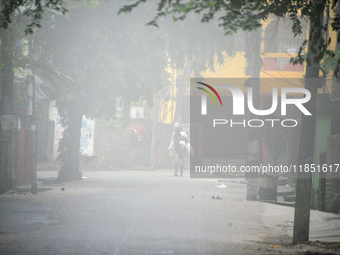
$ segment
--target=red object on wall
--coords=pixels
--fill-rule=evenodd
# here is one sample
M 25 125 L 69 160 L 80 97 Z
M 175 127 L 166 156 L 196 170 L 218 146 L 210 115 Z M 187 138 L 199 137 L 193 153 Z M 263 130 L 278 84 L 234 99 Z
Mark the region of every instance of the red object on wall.
M 269 58 L 264 58 L 263 65 L 263 70 L 268 71 L 281 71 L 281 70 L 277 63 L 275 59 Z
M 30 157 L 31 135 L 31 130 L 19 129 L 15 133 L 17 137 L 16 136 L 15 142 L 16 140 L 15 148 L 16 146 L 16 151 L 14 160 L 16 161 L 14 172 L 15 172 L 16 180 L 16 185 L 19 186 L 25 184 L 27 184 L 31 182 L 31 161 Z
M 148 132 L 147 131 L 142 124 L 138 123 L 135 123 L 126 128 L 129 130 L 130 130 L 133 137 L 135 141 L 144 141 L 148 142 L 149 140 Z
M 277 63 L 275 58 L 264 58 L 263 65 L 263 70 L 266 71 L 281 71 L 286 72 L 284 71 L 297 72 L 304 72 L 304 66 L 300 65 L 294 65 L 290 63 L 288 63 L 282 70 Z
M 304 72 L 304 67 L 303 65 L 299 65 L 299 64 L 294 66 L 292 63 L 288 63 L 282 71 L 291 71 L 300 72 Z

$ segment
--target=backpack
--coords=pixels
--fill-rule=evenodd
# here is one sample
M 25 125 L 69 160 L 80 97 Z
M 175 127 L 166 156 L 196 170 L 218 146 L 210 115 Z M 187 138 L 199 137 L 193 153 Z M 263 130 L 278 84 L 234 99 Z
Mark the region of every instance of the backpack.
M 174 147 L 176 152 L 179 153 L 183 153 L 183 155 L 186 151 L 186 145 L 188 142 L 188 138 L 186 136 L 185 132 L 183 132 L 182 131 L 180 136 L 174 135 Z M 183 133 L 185 134 L 183 136 L 182 132 Z

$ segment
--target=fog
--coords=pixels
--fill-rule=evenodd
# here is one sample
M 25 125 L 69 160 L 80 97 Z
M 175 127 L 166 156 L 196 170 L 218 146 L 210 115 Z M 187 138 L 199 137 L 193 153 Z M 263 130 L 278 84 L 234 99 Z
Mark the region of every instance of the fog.
M 45 8 L 32 34 L 24 34 L 33 17 L 28 17 L 24 6 L 19 7 L 7 29 L 1 28 L 1 65 L 0 192 L 0 254 L 291 254 L 304 250 L 317 253 L 323 250 L 338 253 L 340 220 L 339 177 L 339 122 L 335 97 L 337 92 L 334 59 L 322 59 L 320 77 L 307 77 L 306 55 L 310 30 L 307 16 L 300 18 L 301 33 L 294 35 L 294 19 L 270 16 L 251 23 L 238 13 L 253 15 L 242 9 L 230 11 L 234 20 L 223 27 L 226 10 L 219 10 L 208 23 L 209 12 L 167 13 L 160 3 L 172 5 L 172 1 L 143 1 L 130 11 L 125 6 L 137 1 L 65 1 L 66 13 Z M 304 230 L 307 225 L 307 241 L 292 245 L 293 231 Z M 298 195 L 307 205 L 303 220 L 299 221 L 295 207 Z M 315 116 L 315 136 L 306 135 L 312 128 L 302 123 Z M 309 181 L 298 193 L 298 183 L 300 179 Z M 233 29 L 232 25 L 240 21 L 244 29 Z M 311 156 L 302 148 L 314 146 Z M 198 2 L 214 5 L 216 1 L 191 1 Z M 250 31 L 257 21 L 262 25 Z M 313 83 L 316 89 L 312 91 L 309 86 Z M 329 49 L 336 46 L 329 41 Z

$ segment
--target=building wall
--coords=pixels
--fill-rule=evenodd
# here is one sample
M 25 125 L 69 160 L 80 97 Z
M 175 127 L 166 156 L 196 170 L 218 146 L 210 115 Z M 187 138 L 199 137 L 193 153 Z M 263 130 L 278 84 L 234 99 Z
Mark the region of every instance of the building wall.
M 326 210 L 335 212 L 340 213 L 340 173 L 339 168 L 337 172 L 333 170 L 332 173 L 329 173 L 327 177 L 330 179 L 331 189 L 326 193 L 326 197 L 327 197 L 331 198 L 325 200 L 330 202 L 326 204 Z M 332 136 L 329 136 L 327 144 L 327 147 L 326 162 L 328 166 L 335 164 L 339 164 L 340 152 L 340 135 L 336 135 Z M 333 165 L 333 169 L 335 170 L 334 165 Z
M 94 154 L 100 158 L 98 162 L 98 167 L 102 170 L 127 169 L 138 169 L 147 167 L 149 165 L 150 151 L 150 141 L 145 140 L 140 142 L 136 141 L 133 136 L 130 130 L 112 127 L 96 127 L 96 131 L 94 137 Z

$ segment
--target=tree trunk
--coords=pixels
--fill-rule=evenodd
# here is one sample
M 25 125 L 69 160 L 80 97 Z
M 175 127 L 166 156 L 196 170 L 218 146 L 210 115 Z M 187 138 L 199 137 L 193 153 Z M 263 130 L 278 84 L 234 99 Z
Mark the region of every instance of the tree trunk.
M 312 115 L 308 116 L 302 115 L 300 136 L 299 155 L 299 165 L 311 164 L 313 163 L 314 149 L 314 143 L 316 120 L 317 99 L 318 87 L 321 81 L 319 77 L 320 65 L 320 52 L 322 49 L 323 42 L 322 37 L 323 27 L 323 10 L 319 11 L 314 11 L 314 17 L 316 18 L 310 20 L 310 29 L 307 59 L 306 75 L 305 84 L 305 88 L 311 92 L 311 100 L 304 105 Z M 310 207 L 311 201 L 311 173 L 298 172 L 296 187 L 296 200 L 294 220 L 293 240 L 293 244 L 310 240 L 309 239 Z M 316 6 L 321 4 L 321 0 L 316 0 L 313 4 L 316 10 Z
M 260 53 L 261 47 L 261 35 L 262 29 L 260 28 L 246 34 L 246 47 L 247 47 L 245 56 L 247 63 L 246 71 L 246 75 L 250 76 L 245 85 L 251 87 L 253 90 L 253 101 L 255 109 L 259 109 L 261 104 L 260 91 L 260 72 L 262 68 L 262 61 Z M 253 128 L 249 130 L 248 143 L 248 147 L 257 140 L 258 150 L 256 159 L 254 159 L 248 160 L 247 164 L 251 166 L 252 165 L 257 165 L 261 164 L 262 156 L 262 140 L 260 134 L 260 129 L 255 129 Z M 257 201 L 258 192 L 258 173 L 246 173 L 245 176 L 247 180 L 247 200 Z
M 65 162 L 63 162 L 63 165 L 59 174 L 59 181 L 65 181 L 80 180 L 82 177 L 81 173 L 79 170 L 79 160 L 80 140 L 81 134 L 82 114 L 80 110 L 78 109 L 77 102 L 73 101 L 68 103 L 68 116 L 67 125 L 66 129 L 64 133 L 65 137 L 65 141 L 66 153 Z
M 331 100 L 335 100 L 331 103 L 336 107 L 333 108 L 339 109 L 340 107 L 340 65 L 338 65 L 336 70 L 334 70 L 334 72 L 332 82 L 332 89 Z M 334 113 L 334 109 L 332 112 L 332 124 L 331 135 L 339 134 L 340 132 L 340 123 L 338 119 L 338 113 Z M 340 51 L 340 44 L 337 40 L 336 45 L 336 51 Z M 339 4 L 338 2 L 336 12 L 339 16 L 340 15 L 340 11 Z M 337 37 L 338 39 L 340 35 L 340 31 L 337 31 Z
M 9 130 L 3 130 L 1 126 L 0 129 L 0 193 L 5 192 L 11 188 L 11 179 L 13 170 L 12 157 L 13 144 L 12 135 L 12 126 L 13 104 L 13 81 L 14 77 L 13 68 L 13 61 L 11 57 L 11 54 L 13 46 L 13 40 L 11 34 L 11 28 L 8 28 L 6 31 L 2 30 L 1 37 L 2 42 L 1 47 L 1 61 L 3 65 L 2 72 L 1 97 L 1 122 L 5 119 L 8 121 L 10 126 Z M 6 124 L 4 120 L 3 127 Z

